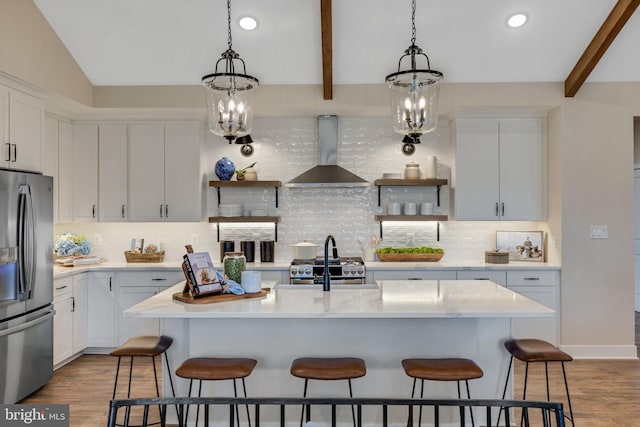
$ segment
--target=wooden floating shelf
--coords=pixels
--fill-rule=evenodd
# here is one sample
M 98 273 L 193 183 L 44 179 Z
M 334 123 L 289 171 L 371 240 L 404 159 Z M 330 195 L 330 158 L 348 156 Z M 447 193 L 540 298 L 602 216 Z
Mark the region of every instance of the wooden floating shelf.
M 448 221 L 448 215 L 376 215 L 375 220 L 380 222 L 387 221 Z
M 280 222 L 280 216 L 251 216 L 229 217 L 216 216 L 214 217 L 209 217 L 209 223 L 237 223 L 252 222 L 261 223 L 263 222 L 276 223 Z
M 212 187 L 268 187 L 281 187 L 282 184 L 281 181 L 259 181 L 261 180 L 253 181 L 248 180 L 236 181 L 217 181 L 209 181 L 209 186 Z
M 373 183 L 377 186 L 442 186 L 448 184 L 448 179 L 376 179 Z

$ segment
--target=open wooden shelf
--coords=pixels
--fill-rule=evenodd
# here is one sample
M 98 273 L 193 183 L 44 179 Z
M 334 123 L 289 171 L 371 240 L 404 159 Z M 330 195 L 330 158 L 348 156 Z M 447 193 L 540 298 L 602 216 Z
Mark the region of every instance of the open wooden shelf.
M 387 221 L 448 221 L 448 215 L 376 215 L 375 220 L 380 222 Z
M 209 187 L 213 187 L 217 189 L 218 202 L 218 206 L 221 202 L 220 188 L 245 188 L 268 187 L 273 187 L 275 190 L 275 207 L 278 208 L 279 204 L 278 189 L 282 186 L 282 182 L 277 180 L 259 180 L 253 181 L 249 180 L 235 181 L 220 181 L 210 180 L 209 183 Z
M 376 179 L 373 183 L 377 186 L 440 186 L 449 184 L 447 179 Z
M 215 216 L 213 217 L 209 217 L 208 222 L 211 223 L 216 223 L 217 233 L 217 241 L 220 242 L 220 223 L 274 223 L 274 241 L 277 242 L 278 240 L 278 225 L 277 225 L 280 221 L 280 216 L 247 216 L 231 217 Z

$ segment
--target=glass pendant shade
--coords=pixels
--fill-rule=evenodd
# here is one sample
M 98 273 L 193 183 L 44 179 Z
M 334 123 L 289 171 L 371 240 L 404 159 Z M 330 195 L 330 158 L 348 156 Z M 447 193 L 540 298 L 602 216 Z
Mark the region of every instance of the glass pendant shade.
M 202 82 L 205 89 L 207 106 L 209 130 L 213 133 L 221 136 L 231 141 L 238 137 L 245 136 L 251 132 L 253 125 L 253 117 L 254 95 L 259 83 L 257 79 L 246 74 L 226 73 L 216 73 L 203 77 Z
M 410 70 L 390 74 L 386 79 L 389 89 L 393 127 L 395 132 L 414 137 L 433 131 L 437 126 L 438 105 L 440 84 L 443 74 L 434 70 Z

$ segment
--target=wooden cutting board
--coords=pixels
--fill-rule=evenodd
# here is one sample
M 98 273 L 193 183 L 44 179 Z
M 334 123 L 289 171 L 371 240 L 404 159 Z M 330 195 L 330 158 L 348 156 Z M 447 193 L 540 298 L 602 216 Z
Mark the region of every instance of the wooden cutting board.
M 247 293 L 240 295 L 225 293 L 209 295 L 197 298 L 193 298 L 189 293 L 178 292 L 173 294 L 173 299 L 182 302 L 189 304 L 205 304 L 252 299 L 266 297 L 270 290 L 270 288 L 263 288 L 260 292 L 254 293 Z

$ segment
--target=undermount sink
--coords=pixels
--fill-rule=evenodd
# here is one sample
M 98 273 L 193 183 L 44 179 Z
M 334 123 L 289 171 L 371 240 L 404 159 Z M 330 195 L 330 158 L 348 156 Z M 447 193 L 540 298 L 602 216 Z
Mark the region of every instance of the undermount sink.
M 379 289 L 379 286 L 376 284 L 337 284 L 332 283 L 330 286 L 331 291 L 336 290 L 362 290 Z M 274 286 L 274 289 L 285 289 L 308 290 L 323 290 L 323 284 L 287 284 L 279 283 Z

